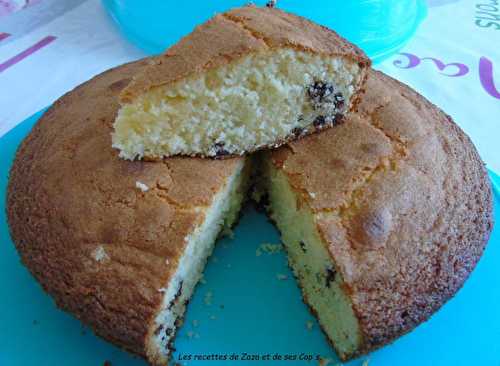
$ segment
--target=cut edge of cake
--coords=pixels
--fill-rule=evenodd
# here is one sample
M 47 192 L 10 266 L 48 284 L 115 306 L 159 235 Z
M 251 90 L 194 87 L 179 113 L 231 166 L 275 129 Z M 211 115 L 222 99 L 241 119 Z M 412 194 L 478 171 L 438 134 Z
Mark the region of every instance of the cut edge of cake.
M 303 200 L 298 192 L 291 186 L 285 173 L 274 167 L 271 159 L 267 159 L 263 164 L 259 189 L 268 199 L 267 211 L 281 234 L 281 240 L 286 250 L 289 264 L 300 286 L 304 301 L 316 317 L 321 327 L 340 358 L 345 361 L 357 355 L 363 344 L 363 337 L 357 316 L 343 282 L 343 278 L 316 225 L 317 217 Z
M 252 53 L 228 64 L 171 84 L 156 87 L 139 96 L 132 103 L 122 104 L 114 124 L 113 147 L 120 149 L 120 156 L 125 159 L 158 158 L 176 155 L 223 157 L 242 154 L 268 147 L 277 147 L 287 142 L 338 124 L 349 111 L 364 78 L 364 71 L 357 63 L 342 56 L 321 55 L 289 48 Z
M 227 179 L 226 183 L 214 197 L 211 206 L 204 208 L 196 208 L 204 211 L 204 218 L 201 224 L 194 229 L 185 239 L 187 244 L 183 254 L 178 262 L 176 271 L 165 287 L 157 290 L 165 294 L 160 306 L 150 325 L 145 343 L 146 353 L 149 360 L 156 365 L 163 365 L 167 363 L 172 349 L 172 343 L 185 312 L 186 306 L 190 299 L 197 284 L 202 277 L 206 263 L 214 248 L 217 238 L 227 229 L 231 228 L 236 222 L 240 212 L 241 206 L 245 199 L 250 177 L 250 159 L 242 159 L 233 173 Z

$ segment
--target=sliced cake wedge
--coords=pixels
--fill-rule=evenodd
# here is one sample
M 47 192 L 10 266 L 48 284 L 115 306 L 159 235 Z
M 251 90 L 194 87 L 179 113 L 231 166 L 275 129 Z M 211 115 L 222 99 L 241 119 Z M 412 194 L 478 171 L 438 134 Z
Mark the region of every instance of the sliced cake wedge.
M 154 159 L 175 155 L 191 155 L 217 157 L 242 154 L 267 147 L 276 147 L 286 142 L 340 123 L 344 116 L 356 104 L 361 92 L 369 60 L 361 51 L 330 30 L 302 18 L 274 8 L 246 6 L 216 16 L 200 26 L 141 71 L 121 93 L 121 105 L 114 124 L 113 146 L 120 150 L 120 157 L 128 159 L 143 158 Z
M 492 195 L 487 173 L 472 142 L 447 115 L 408 87 L 381 73 L 370 71 L 367 83 L 367 92 L 356 113 L 344 124 L 269 152 L 262 158 L 264 189 L 269 195 L 269 210 L 281 233 L 291 266 L 301 287 L 305 301 L 316 315 L 325 333 L 343 360 L 368 352 L 394 340 L 426 320 L 459 290 L 481 256 L 492 228 Z

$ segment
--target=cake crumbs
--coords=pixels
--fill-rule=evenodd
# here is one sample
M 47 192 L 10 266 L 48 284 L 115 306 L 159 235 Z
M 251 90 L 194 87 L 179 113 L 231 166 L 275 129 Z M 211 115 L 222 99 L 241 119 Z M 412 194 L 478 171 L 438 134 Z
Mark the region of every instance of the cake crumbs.
M 362 364 L 362 366 L 369 366 L 369 359 L 365 359 Z
M 213 295 L 211 291 L 209 291 L 205 294 L 204 301 L 205 305 L 209 306 L 213 304 L 212 303 Z
M 259 246 L 256 250 L 256 256 L 258 257 L 262 255 L 264 253 L 270 254 L 274 254 L 282 251 L 283 247 L 282 244 L 263 243 L 259 245 Z
M 321 366 L 326 366 L 332 362 L 332 360 L 328 358 L 322 358 L 320 357 L 318 365 Z
M 198 327 L 199 325 L 199 321 L 195 319 L 192 321 L 193 328 L 194 327 Z
M 211 314 L 209 317 L 209 319 L 214 320 L 218 319 L 217 318 L 216 315 Z
M 235 235 L 234 236 L 234 232 L 230 227 L 226 227 L 222 230 L 221 234 L 223 237 L 227 237 L 231 239 L 234 239 Z
M 313 329 L 314 323 L 311 321 L 307 321 L 306 323 L 306 327 L 308 331 L 311 331 Z
M 149 187 L 145 184 L 142 182 L 138 181 L 137 180 L 135 185 L 136 187 L 137 188 L 143 192 L 147 192 L 149 189 Z
M 207 282 L 204 277 L 203 274 L 199 281 L 200 283 L 204 285 L 204 284 L 208 283 Z
M 278 280 L 283 281 L 288 279 L 288 276 L 286 274 L 278 273 L 276 276 Z

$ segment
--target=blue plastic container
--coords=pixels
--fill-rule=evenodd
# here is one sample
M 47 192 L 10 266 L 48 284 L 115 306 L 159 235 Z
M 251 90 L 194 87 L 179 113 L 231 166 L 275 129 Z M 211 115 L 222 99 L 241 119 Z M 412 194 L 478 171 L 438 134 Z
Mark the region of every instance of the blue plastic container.
M 278 8 L 304 16 L 337 31 L 340 34 L 363 49 L 375 63 L 398 51 L 413 35 L 426 14 L 426 0 L 319 0 L 307 2 L 303 0 L 278 0 Z M 149 54 L 158 54 L 188 33 L 198 24 L 210 18 L 217 12 L 221 12 L 247 3 L 247 1 L 237 0 L 188 1 L 152 0 L 147 2 L 136 0 L 103 0 L 103 5 L 128 39 Z M 258 5 L 264 5 L 266 1 L 254 1 Z

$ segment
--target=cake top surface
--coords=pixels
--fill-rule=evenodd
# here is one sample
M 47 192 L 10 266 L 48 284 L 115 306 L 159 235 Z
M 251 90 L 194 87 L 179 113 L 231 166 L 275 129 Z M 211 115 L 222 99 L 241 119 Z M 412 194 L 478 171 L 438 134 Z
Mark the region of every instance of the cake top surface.
M 211 204 L 213 198 L 236 168 L 240 159 L 208 160 L 193 158 L 178 158 L 166 159 L 159 163 L 126 161 L 118 158 L 118 152 L 111 147 L 112 124 L 118 107 L 118 93 L 148 61 L 142 60 L 110 70 L 81 85 L 58 100 L 44 115 L 20 147 L 10 177 L 8 200 L 8 216 L 12 234 L 23 260 L 61 307 L 75 312 L 77 316 L 96 328 L 100 334 L 112 340 L 121 334 L 120 344 L 135 352 L 143 352 L 140 348 L 153 311 L 162 299 L 161 289 L 173 273 L 185 246 L 185 237 L 204 219 L 204 209 Z
M 221 66 L 249 53 L 263 51 L 275 48 L 288 47 L 321 54 L 346 57 L 364 66 L 369 65 L 370 61 L 362 51 L 342 38 L 330 29 L 316 24 L 306 19 L 274 8 L 250 5 L 219 14 L 195 28 L 193 32 L 183 38 L 163 54 L 151 60 L 150 65 L 132 79 L 130 84 L 122 91 L 120 98 L 122 102 L 129 102 L 133 100 L 139 95 L 152 88 L 174 82 L 190 75 L 200 73 L 205 70 Z
M 285 147 L 272 152 L 273 164 L 287 174 L 289 182 L 316 214 L 319 232 L 326 242 L 353 300 L 354 308 L 361 320 L 362 326 L 372 344 L 384 343 L 425 320 L 459 289 L 480 258 L 492 227 L 492 203 L 491 190 L 484 166 L 470 140 L 447 115 L 406 86 L 379 72 L 370 71 L 366 87 L 366 91 L 355 115 L 351 116 L 344 124 L 302 140 L 290 143 Z

